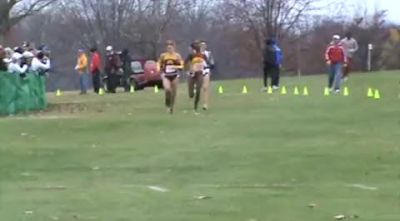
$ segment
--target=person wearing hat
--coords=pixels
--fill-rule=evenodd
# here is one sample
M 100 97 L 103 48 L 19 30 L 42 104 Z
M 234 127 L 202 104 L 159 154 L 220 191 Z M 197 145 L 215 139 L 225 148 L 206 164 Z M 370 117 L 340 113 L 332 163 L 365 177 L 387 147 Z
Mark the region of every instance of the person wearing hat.
M 86 94 L 87 94 L 87 90 L 89 86 L 88 66 L 88 58 L 84 50 L 83 49 L 79 49 L 78 52 L 77 64 L 75 68 L 79 75 L 80 87 L 81 92 L 80 93 L 81 95 Z
M 50 61 L 50 59 L 46 57 L 45 56 L 43 52 L 38 52 L 36 56 L 32 58 L 32 60 L 30 68 L 31 71 L 39 74 L 40 75 L 44 75 L 49 71 L 51 66 Z
M 8 72 L 14 74 L 18 74 L 22 76 L 20 77 L 25 77 L 26 73 L 28 69 L 28 65 L 27 64 L 21 65 L 21 58 L 23 57 L 22 54 L 16 52 L 11 56 L 11 60 L 8 66 Z
M 112 46 L 108 46 L 107 45 L 106 50 L 105 70 L 107 77 L 107 87 L 108 93 L 116 93 L 116 89 L 118 84 L 119 79 L 117 75 L 122 66 L 121 62 L 120 57 L 116 52 L 115 54 Z
M 328 86 L 330 89 L 330 91 L 333 91 L 338 94 L 340 92 L 342 80 L 342 73 L 343 67 L 347 67 L 347 58 L 345 50 L 343 46 L 341 45 L 340 40 L 340 36 L 338 35 L 334 35 L 330 44 L 327 48 L 325 54 L 325 60 L 327 65 L 329 69 L 329 77 Z
M 34 54 L 33 53 L 29 51 L 26 51 L 22 53 L 22 56 L 20 60 L 20 66 L 23 67 L 26 65 L 28 68 L 29 69 L 25 72 L 29 72 L 31 69 L 32 62 L 34 57 Z M 20 76 L 25 77 L 25 73 Z
M 24 53 L 24 49 L 20 47 L 14 47 L 13 51 L 22 55 Z
M 4 49 L 5 55 L 5 56 L 4 60 L 7 65 L 11 62 L 11 58 L 14 52 L 11 48 L 8 47 Z
M 93 86 L 94 92 L 98 94 L 100 92 L 101 82 L 101 63 L 102 63 L 100 54 L 95 46 L 90 50 L 92 57 L 91 55 L 90 71 L 92 75 Z

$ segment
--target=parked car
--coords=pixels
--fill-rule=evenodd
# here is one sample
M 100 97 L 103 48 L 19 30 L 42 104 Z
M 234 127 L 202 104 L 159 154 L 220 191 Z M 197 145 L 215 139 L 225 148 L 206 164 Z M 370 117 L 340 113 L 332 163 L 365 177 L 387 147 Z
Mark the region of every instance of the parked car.
M 159 89 L 163 87 L 161 75 L 157 68 L 157 63 L 153 60 L 149 60 L 143 59 L 141 60 L 133 60 L 131 63 L 131 68 L 132 72 L 128 78 L 124 78 L 124 74 L 122 70 L 117 72 L 116 74 L 118 78 L 118 83 L 117 87 L 123 87 L 127 93 L 129 91 L 132 85 L 134 87 L 135 91 L 142 90 L 147 87 L 151 87 L 158 86 Z M 104 85 L 107 85 L 108 78 L 106 75 L 103 80 Z
M 157 65 L 156 61 L 152 60 L 135 60 L 131 62 L 132 75 L 131 76 L 131 85 L 133 85 L 136 91 L 137 90 L 141 90 L 147 87 L 153 87 L 158 86 L 158 88 L 162 88 L 163 86 L 162 81 L 161 74 L 157 69 Z

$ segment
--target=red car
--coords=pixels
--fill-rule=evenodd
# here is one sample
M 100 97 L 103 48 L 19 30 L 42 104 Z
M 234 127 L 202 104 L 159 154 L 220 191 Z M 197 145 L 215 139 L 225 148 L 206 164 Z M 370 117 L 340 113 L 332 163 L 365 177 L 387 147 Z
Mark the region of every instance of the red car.
M 152 60 L 135 60 L 131 62 L 132 75 L 130 77 L 130 81 L 132 86 L 134 86 L 135 90 L 141 90 L 147 87 L 152 87 L 157 86 L 160 88 L 164 87 L 163 86 L 162 81 L 161 74 L 157 69 L 157 65 L 156 61 Z

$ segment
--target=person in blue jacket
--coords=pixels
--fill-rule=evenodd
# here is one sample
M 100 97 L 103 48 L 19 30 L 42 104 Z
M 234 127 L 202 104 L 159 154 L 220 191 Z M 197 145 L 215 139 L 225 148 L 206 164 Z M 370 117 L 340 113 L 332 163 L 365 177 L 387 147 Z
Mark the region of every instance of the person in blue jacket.
M 263 90 L 266 91 L 268 87 L 268 79 L 270 76 L 271 80 L 271 87 L 275 90 L 279 89 L 280 85 L 280 72 L 283 61 L 283 53 L 276 41 L 272 38 L 266 40 L 266 44 L 264 52 L 264 86 Z

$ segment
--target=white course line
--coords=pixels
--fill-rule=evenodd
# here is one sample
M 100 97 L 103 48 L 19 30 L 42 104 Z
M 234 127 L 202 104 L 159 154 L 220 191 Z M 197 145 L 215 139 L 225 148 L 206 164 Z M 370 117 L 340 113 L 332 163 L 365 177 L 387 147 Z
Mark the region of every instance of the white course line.
M 161 192 L 166 193 L 164 192 L 169 192 L 169 190 L 165 188 L 158 186 L 148 186 L 148 188 L 154 191 Z
M 230 189 L 228 188 L 239 189 L 258 189 L 277 188 L 289 188 L 294 187 L 294 185 L 281 183 L 276 183 L 274 184 L 204 184 L 200 185 L 200 186 L 208 188 L 217 188 L 225 189 L 223 188 Z
M 379 189 L 376 187 L 368 186 L 361 184 L 352 184 L 347 186 L 360 189 L 365 190 L 375 191 Z

